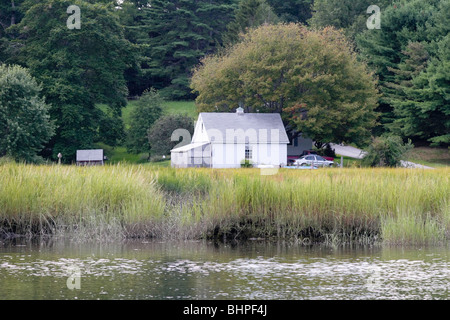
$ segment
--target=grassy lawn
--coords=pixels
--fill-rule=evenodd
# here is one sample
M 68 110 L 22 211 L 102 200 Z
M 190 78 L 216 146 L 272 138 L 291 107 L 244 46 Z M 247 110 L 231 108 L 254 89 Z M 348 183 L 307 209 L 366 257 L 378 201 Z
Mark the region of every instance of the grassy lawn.
M 198 114 L 196 110 L 195 101 L 166 101 L 163 106 L 163 112 L 167 114 L 186 114 L 191 117 L 195 119 L 197 118 Z M 130 100 L 125 108 L 122 109 L 122 117 L 126 127 L 129 125 L 130 113 L 132 109 L 136 106 L 137 100 Z
M 169 114 L 186 114 L 191 117 L 195 119 L 197 118 L 198 114 L 194 101 L 167 101 L 164 105 L 164 111 Z
M 441 168 L 450 166 L 450 152 L 448 148 L 417 147 L 415 147 L 406 155 L 405 160 L 419 164 L 431 167 L 437 168 Z M 364 167 L 362 164 L 362 160 L 344 156 L 343 159 L 344 167 L 348 168 L 359 167 Z M 334 162 L 340 163 L 340 158 L 341 156 L 337 154 Z
M 440 148 L 420 147 L 416 147 L 408 153 L 406 160 L 416 163 L 432 167 L 445 167 L 450 166 L 450 150 L 447 148 Z

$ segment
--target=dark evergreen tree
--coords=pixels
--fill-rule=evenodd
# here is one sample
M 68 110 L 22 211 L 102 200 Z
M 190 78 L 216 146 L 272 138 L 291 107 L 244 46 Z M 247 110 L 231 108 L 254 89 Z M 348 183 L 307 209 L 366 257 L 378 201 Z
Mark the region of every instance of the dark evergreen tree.
M 199 61 L 204 56 L 215 51 L 222 43 L 222 36 L 233 15 L 237 0 L 200 0 L 196 1 L 176 0 L 162 0 L 142 1 L 127 0 L 121 4 L 123 10 L 119 15 L 125 27 L 125 33 L 128 39 L 137 45 L 141 56 L 140 68 L 127 70 L 127 76 L 128 84 L 132 95 L 140 95 L 146 88 L 153 87 L 159 90 L 160 94 L 169 99 L 189 99 L 193 98 L 189 85 L 189 79 L 192 69 Z
M 8 1 L 4 0 L 3 2 L 0 2 L 0 63 L 13 63 L 16 61 L 14 59 L 17 54 L 18 49 L 20 48 L 20 44 L 15 41 L 19 33 L 11 31 L 10 27 L 20 22 L 23 16 L 21 9 L 22 9 L 23 0 L 12 0 Z
M 247 32 L 250 28 L 255 28 L 265 23 L 277 23 L 279 20 L 266 0 L 241 0 L 235 13 L 233 21 L 227 26 L 228 30 L 225 35 L 225 40 L 227 44 L 231 44 L 239 40 L 239 35 Z
M 312 18 L 308 21 L 313 27 L 320 28 L 328 26 L 332 26 L 340 29 L 344 29 L 347 36 L 353 38 L 362 31 L 367 30 L 366 22 L 370 15 L 367 12 L 368 7 L 372 5 L 376 5 L 383 11 L 383 27 L 385 24 L 384 15 L 384 11 L 394 0 L 314 0 Z
M 385 99 L 393 108 L 394 119 L 392 123 L 385 124 L 387 128 L 396 135 L 405 136 L 405 130 L 403 106 L 407 95 L 406 90 L 413 86 L 413 79 L 426 68 L 429 57 L 429 55 L 423 43 L 417 42 L 411 42 L 402 53 L 404 56 L 404 60 L 395 68 L 388 67 L 388 70 L 394 74 L 394 82 L 386 82 L 385 87 L 391 89 L 385 95 Z
M 282 0 L 267 0 L 268 3 L 272 8 L 275 13 L 280 19 L 281 21 L 288 22 L 298 22 L 304 24 L 311 18 L 312 14 L 312 6 L 315 0 L 288 0 L 290 1 Z
M 367 30 L 356 36 L 357 46 L 359 50 L 361 59 L 364 59 L 375 72 L 379 79 L 380 87 L 382 94 L 377 111 L 381 113 L 380 124 L 375 131 L 376 136 L 386 131 L 396 118 L 389 98 L 397 94 L 396 89 L 388 84 L 396 82 L 396 74 L 392 70 L 399 69 L 399 66 L 405 58 L 404 52 L 410 42 L 421 42 L 430 53 L 429 46 L 426 42 L 430 40 L 430 35 L 433 23 L 434 15 L 438 12 L 439 0 L 435 0 L 423 1 L 419 0 L 405 1 L 401 0 L 386 8 L 382 13 L 381 30 Z
M 426 139 L 434 145 L 441 145 L 446 146 L 450 145 L 450 34 L 449 34 L 439 42 L 438 49 L 436 57 L 430 59 L 429 65 L 426 70 L 413 79 L 412 86 L 403 90 L 406 92 L 406 99 L 402 101 L 397 101 L 394 105 L 394 110 L 398 118 L 396 121 L 401 124 L 402 134 L 407 137 L 417 137 L 422 139 Z

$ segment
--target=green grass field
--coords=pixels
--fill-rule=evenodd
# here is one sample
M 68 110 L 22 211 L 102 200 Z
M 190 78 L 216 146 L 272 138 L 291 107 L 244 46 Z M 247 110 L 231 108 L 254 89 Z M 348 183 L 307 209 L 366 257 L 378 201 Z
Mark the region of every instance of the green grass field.
M 198 115 L 194 101 L 165 101 L 163 107 L 163 112 L 166 114 L 185 114 L 192 117 L 194 119 L 196 119 Z M 125 126 L 129 126 L 129 119 L 131 110 L 135 107 L 137 100 L 130 100 L 125 108 L 122 109 L 122 116 Z
M 437 168 L 442 167 L 446 167 L 450 166 L 450 148 L 440 148 L 420 147 L 416 147 L 407 154 L 406 160 L 420 164 L 428 166 Z

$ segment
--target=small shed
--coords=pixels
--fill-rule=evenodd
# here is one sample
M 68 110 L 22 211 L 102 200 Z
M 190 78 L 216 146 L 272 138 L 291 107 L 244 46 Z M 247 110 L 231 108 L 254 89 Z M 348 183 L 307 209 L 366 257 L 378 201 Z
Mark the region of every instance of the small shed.
M 76 164 L 80 166 L 102 165 L 104 164 L 104 154 L 103 149 L 91 149 L 89 150 L 77 150 L 76 159 Z

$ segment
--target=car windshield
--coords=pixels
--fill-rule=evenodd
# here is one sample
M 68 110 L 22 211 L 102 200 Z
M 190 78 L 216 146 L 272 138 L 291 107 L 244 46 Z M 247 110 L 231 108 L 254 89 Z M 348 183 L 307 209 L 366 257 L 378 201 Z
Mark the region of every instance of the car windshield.
M 316 159 L 320 161 L 325 161 L 325 159 L 324 158 L 320 156 L 316 156 Z

